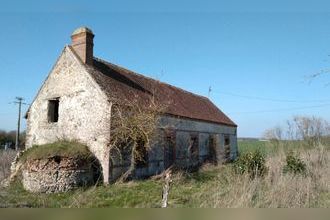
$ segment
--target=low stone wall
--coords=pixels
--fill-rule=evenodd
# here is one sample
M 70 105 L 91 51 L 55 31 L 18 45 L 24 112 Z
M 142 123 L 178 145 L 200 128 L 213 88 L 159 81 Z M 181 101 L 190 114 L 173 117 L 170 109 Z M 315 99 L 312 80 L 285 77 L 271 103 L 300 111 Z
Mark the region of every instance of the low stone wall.
M 56 156 L 51 158 L 28 161 L 25 163 L 22 173 L 23 180 L 22 180 L 24 188 L 29 191 L 34 192 L 51 193 L 66 192 L 75 188 L 83 186 L 88 186 L 93 184 L 93 171 L 91 165 L 88 161 L 74 158 L 65 158 Z

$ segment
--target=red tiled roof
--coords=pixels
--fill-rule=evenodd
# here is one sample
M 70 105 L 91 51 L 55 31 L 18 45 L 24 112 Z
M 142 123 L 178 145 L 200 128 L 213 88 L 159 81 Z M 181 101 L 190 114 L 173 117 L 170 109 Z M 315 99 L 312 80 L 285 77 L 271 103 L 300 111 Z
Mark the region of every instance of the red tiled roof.
M 201 96 L 192 93 L 159 81 L 149 78 L 126 69 L 97 58 L 94 58 L 94 62 L 93 66 L 86 65 L 87 69 L 101 87 L 109 97 L 124 100 L 129 100 L 136 97 L 142 101 L 148 100 L 154 95 L 155 100 L 161 103 L 168 104 L 166 108 L 166 114 L 197 120 L 210 122 L 232 126 L 237 126 L 234 122 L 213 104 L 208 98 Z

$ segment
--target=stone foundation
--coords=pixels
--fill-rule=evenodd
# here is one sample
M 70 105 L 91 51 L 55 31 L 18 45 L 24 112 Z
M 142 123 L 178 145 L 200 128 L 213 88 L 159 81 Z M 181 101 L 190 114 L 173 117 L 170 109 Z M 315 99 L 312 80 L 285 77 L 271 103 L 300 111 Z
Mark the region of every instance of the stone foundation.
M 51 193 L 67 192 L 67 191 L 83 186 L 89 186 L 93 184 L 93 172 L 92 165 L 88 161 L 80 159 L 72 158 L 53 157 L 51 158 L 27 161 L 22 172 L 23 180 L 23 185 L 25 189 L 32 192 Z

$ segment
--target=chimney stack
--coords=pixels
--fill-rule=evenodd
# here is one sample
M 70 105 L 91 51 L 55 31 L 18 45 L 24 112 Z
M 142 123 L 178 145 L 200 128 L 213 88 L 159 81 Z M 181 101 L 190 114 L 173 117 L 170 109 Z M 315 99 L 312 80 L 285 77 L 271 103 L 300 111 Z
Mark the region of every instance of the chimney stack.
M 73 32 L 71 36 L 72 42 L 71 46 L 72 46 L 75 51 L 82 61 L 84 63 L 89 65 L 93 65 L 93 41 L 94 35 L 92 31 L 89 28 L 85 27 L 80 27 Z

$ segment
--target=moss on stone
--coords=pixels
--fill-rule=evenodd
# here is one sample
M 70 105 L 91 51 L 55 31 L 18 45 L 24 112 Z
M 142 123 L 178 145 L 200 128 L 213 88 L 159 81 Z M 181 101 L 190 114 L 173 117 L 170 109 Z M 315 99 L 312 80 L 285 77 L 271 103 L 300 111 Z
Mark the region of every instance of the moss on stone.
M 24 152 L 20 158 L 20 160 L 23 164 L 25 162 L 34 160 L 50 158 L 55 157 L 63 157 L 87 160 L 94 158 L 92 154 L 89 150 L 87 146 L 77 142 L 67 141 L 59 141 L 53 143 L 41 145 L 35 145 Z

